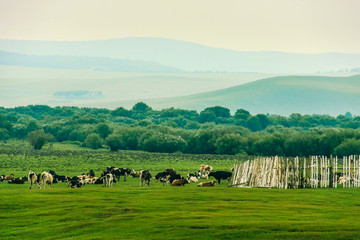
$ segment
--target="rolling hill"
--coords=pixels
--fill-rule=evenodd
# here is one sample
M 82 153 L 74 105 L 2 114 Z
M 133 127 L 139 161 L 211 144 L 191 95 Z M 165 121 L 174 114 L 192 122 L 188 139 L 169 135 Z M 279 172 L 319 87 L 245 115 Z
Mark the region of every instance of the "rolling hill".
M 192 72 L 200 71 L 211 72 L 251 72 L 283 74 L 307 74 L 311 73 L 335 71 L 341 69 L 357 68 L 360 67 L 360 54 L 327 53 L 321 54 L 303 54 L 263 51 L 264 52 L 255 52 L 237 51 L 210 47 L 195 43 L 159 38 L 124 38 L 120 39 L 71 42 L 12 40 L 0 39 L 0 50 L 5 51 L 33 55 L 56 56 L 101 57 L 148 61 Z
M 85 69 L 98 71 L 119 72 L 145 72 L 150 73 L 154 72 L 159 73 L 175 73 L 184 72 L 181 70 L 176 68 L 163 65 L 153 62 L 136 60 L 118 59 L 102 57 L 71 56 L 42 56 L 16 53 L 12 52 L 0 51 L 0 65 L 21 66 L 27 67 L 61 69 Z
M 360 100 L 360 75 L 345 77 L 295 76 L 284 76 L 269 78 L 233 87 L 220 90 L 180 97 L 161 99 L 157 99 L 143 100 L 148 104 L 154 108 L 159 109 L 171 107 L 190 109 L 200 111 L 209 106 L 220 106 L 227 107 L 233 112 L 241 108 L 248 110 L 253 114 L 262 113 L 277 114 L 287 116 L 292 113 L 309 114 L 326 114 L 336 116 L 350 111 L 353 115 L 360 115 L 360 110 L 359 106 Z M 130 105 L 136 102 L 136 100 L 131 103 L 126 103 Z M 116 104 L 121 106 L 121 103 Z

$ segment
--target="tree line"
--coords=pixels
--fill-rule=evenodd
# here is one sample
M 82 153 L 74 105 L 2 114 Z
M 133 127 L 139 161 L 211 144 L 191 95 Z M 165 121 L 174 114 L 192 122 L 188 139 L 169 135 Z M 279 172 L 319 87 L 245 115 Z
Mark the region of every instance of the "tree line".
M 349 113 L 335 117 L 327 115 L 303 115 L 296 113 L 292 114 L 288 117 L 276 115 L 262 114 L 251 115 L 247 110 L 239 109 L 232 115 L 229 109 L 219 106 L 209 107 L 198 113 L 197 111 L 171 108 L 160 110 L 154 110 L 143 102 L 139 102 L 130 109 L 120 107 L 114 110 L 95 108 L 61 107 L 51 107 L 44 105 L 32 105 L 24 107 L 8 108 L 0 108 L 0 140 L 5 141 L 9 139 L 27 139 L 35 149 L 40 149 L 48 142 L 70 142 L 95 149 L 104 147 L 108 147 L 111 151 L 124 150 L 140 150 L 152 152 L 175 152 L 205 154 L 232 154 L 270 156 L 270 155 L 291 156 L 326 155 L 339 155 L 360 154 L 360 117 L 354 117 Z

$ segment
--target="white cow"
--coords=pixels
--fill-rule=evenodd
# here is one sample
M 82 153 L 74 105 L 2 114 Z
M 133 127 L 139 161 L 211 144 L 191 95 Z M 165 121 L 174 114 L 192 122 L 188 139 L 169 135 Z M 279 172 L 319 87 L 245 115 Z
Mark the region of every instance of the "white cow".
M 51 174 L 47 172 L 42 172 L 40 176 L 40 180 L 38 184 L 38 188 L 42 188 L 41 187 L 45 189 L 45 185 L 47 184 L 50 189 L 53 182 L 53 178 L 52 174 Z
M 112 187 L 114 179 L 113 175 L 110 173 L 106 174 L 103 178 L 103 182 L 105 187 Z
M 37 174 L 30 170 L 29 169 L 28 180 L 30 184 L 30 189 L 32 189 L 33 185 L 35 185 L 38 181 L 38 179 Z

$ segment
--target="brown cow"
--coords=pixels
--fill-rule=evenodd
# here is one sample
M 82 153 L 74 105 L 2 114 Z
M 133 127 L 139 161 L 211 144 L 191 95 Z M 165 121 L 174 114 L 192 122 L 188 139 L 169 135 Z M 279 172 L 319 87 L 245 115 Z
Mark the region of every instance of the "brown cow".
M 211 187 L 215 186 L 216 182 L 217 181 L 212 181 L 208 182 L 202 182 L 198 184 L 198 187 Z
M 176 179 L 178 180 L 174 180 L 171 184 L 171 186 L 184 186 L 184 185 L 189 183 L 187 179 Z
M 9 176 L 4 176 L 3 174 L 2 179 L 2 180 L 6 180 L 7 181 L 15 179 L 14 178 L 14 174 L 10 174 Z

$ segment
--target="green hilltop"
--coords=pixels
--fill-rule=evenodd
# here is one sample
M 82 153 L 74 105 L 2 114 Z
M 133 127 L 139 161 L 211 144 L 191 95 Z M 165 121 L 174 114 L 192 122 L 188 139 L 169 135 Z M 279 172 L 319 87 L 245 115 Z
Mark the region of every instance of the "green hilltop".
M 174 107 L 197 110 L 199 111 L 210 106 L 220 106 L 227 107 L 233 112 L 240 108 L 246 109 L 253 113 L 266 113 L 284 115 L 290 115 L 291 113 L 312 114 L 322 114 L 337 115 L 349 112 L 356 115 L 360 114 L 359 106 L 356 104 L 360 102 L 360 74 L 348 77 L 301 76 L 283 76 L 264 79 L 249 83 L 233 87 L 220 90 L 186 96 L 163 99 L 146 100 L 146 103 L 157 109 L 168 107 Z

